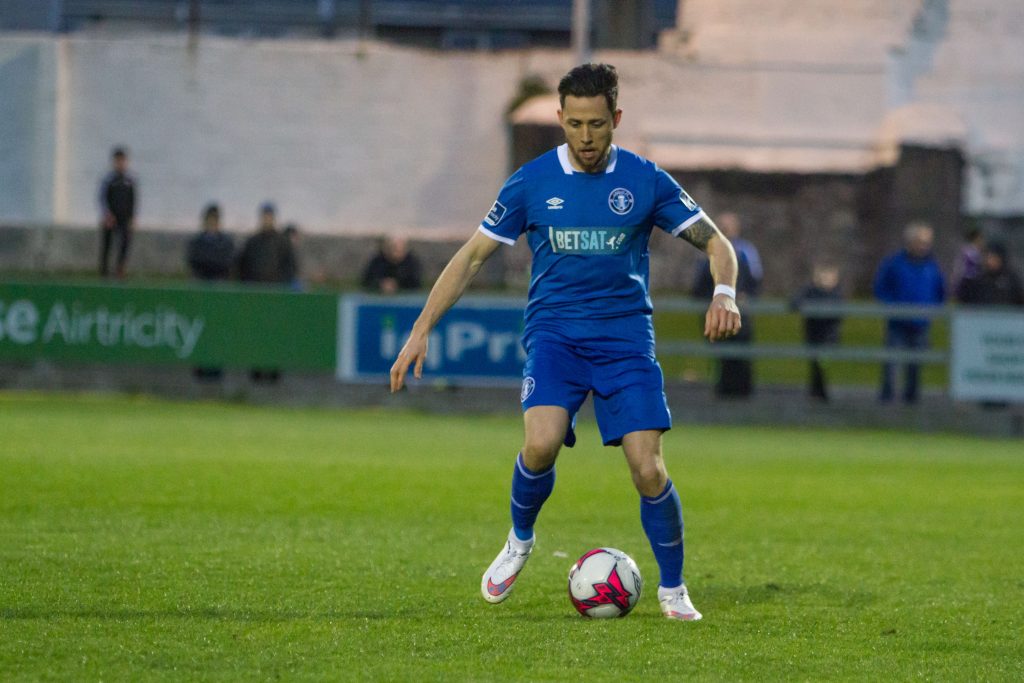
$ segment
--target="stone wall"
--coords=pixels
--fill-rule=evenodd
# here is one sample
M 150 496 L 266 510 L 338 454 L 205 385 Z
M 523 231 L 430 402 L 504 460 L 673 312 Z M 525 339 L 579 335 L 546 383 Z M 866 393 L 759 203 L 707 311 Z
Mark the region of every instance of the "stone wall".
M 880 168 L 866 175 L 788 174 L 760 174 L 738 171 L 674 172 L 677 178 L 711 215 L 729 210 L 739 214 L 744 224 L 743 235 L 759 248 L 765 268 L 764 294 L 787 298 L 808 282 L 814 262 L 825 261 L 840 265 L 848 296 L 870 296 L 874 270 L 885 255 L 901 247 L 903 227 L 912 220 L 928 220 L 936 230 L 936 254 L 946 273 L 950 273 L 962 234 L 961 200 L 962 156 L 957 150 L 935 150 L 916 147 L 904 147 L 896 166 Z
M 958 151 L 906 148 L 895 166 L 878 169 L 864 176 L 836 175 L 759 174 L 739 171 L 678 171 L 673 173 L 712 217 L 726 211 L 738 212 L 744 224 L 744 236 L 758 247 L 765 267 L 764 296 L 788 298 L 808 282 L 814 262 L 827 261 L 840 265 L 847 295 L 870 298 L 872 278 L 879 261 L 888 253 L 900 247 L 903 228 L 910 220 L 925 219 L 936 228 L 936 253 L 947 274 L 951 273 L 964 223 L 960 214 L 962 158 Z M 97 231 L 56 226 L 0 227 L 0 272 L 66 273 L 95 272 L 98 249 Z M 300 252 L 304 279 L 346 285 L 357 282 L 363 265 L 376 250 L 377 236 L 304 234 Z M 185 245 L 191 234 L 175 230 L 144 228 L 137 232 L 130 259 L 129 272 L 162 277 L 186 277 Z M 655 230 L 651 244 L 651 276 L 653 289 L 683 294 L 689 292 L 701 255 L 688 244 Z M 478 276 L 476 286 L 525 291 L 529 281 L 530 253 L 524 239 L 511 248 L 502 247 Z M 410 244 L 423 261 L 425 285 L 433 281 L 460 244 L 474 232 L 470 226 L 461 235 L 417 237 L 415 232 Z M 985 224 L 987 234 L 1007 242 L 1012 254 L 1021 248 L 1019 225 L 992 220 Z M 547 145 L 551 132 L 531 128 L 526 135 L 515 135 L 517 140 Z M 249 232 L 238 231 L 233 234 L 239 247 Z

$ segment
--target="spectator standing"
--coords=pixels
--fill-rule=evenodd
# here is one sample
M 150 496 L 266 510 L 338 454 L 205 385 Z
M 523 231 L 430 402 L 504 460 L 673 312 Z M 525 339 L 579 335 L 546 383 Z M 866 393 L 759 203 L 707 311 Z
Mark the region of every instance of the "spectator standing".
M 111 169 L 101 182 L 99 192 L 101 244 L 99 269 L 101 277 L 108 278 L 110 252 L 116 237 L 118 243 L 115 273 L 118 278 L 124 278 L 127 258 L 135 226 L 135 218 L 138 205 L 138 193 L 137 180 L 130 171 L 128 153 L 125 148 L 115 147 L 111 155 Z
M 978 277 L 982 271 L 982 254 L 984 247 L 984 238 L 981 229 L 976 226 L 971 226 L 964 232 L 964 242 L 961 247 L 954 265 L 953 280 L 953 291 L 958 291 L 963 280 Z
M 297 275 L 297 267 L 295 255 L 291 240 L 276 228 L 276 207 L 271 203 L 266 201 L 260 208 L 258 231 L 246 241 L 239 259 L 239 277 L 242 282 L 292 285 Z M 250 371 L 250 378 L 256 382 L 277 382 L 280 378 L 280 371 L 276 369 L 255 368 Z
M 716 363 L 715 395 L 724 398 L 748 398 L 753 392 L 753 365 L 749 358 L 741 357 L 722 356 Z M 737 266 L 736 302 L 745 304 L 758 295 L 761 281 L 753 276 L 746 253 L 736 250 Z M 709 262 L 706 258 L 697 268 L 695 281 L 691 293 L 693 297 L 706 298 L 713 295 L 715 284 Z M 754 337 L 754 318 L 749 312 L 745 314 L 742 328 L 733 336 L 719 341 L 720 344 L 750 344 Z M 727 213 L 722 215 L 733 230 L 738 231 L 739 221 L 735 214 Z M 756 255 L 756 249 L 747 241 L 748 246 Z M 719 227 L 724 235 L 725 230 Z
M 304 285 L 300 274 L 301 272 L 299 254 L 301 249 L 302 239 L 302 234 L 295 223 L 288 223 L 284 228 L 282 232 L 291 245 L 295 261 L 295 273 L 290 283 L 290 287 L 295 291 L 303 291 Z
M 806 303 L 841 303 L 843 299 L 840 287 L 839 269 L 835 265 L 818 263 L 813 267 L 811 283 L 801 291 L 794 302 L 797 308 Z M 804 315 L 804 342 L 813 347 L 839 344 L 841 318 L 833 315 L 826 316 Z M 809 376 L 809 395 L 813 398 L 828 402 L 827 379 L 819 358 L 810 359 Z
M 232 238 L 221 231 L 221 215 L 219 206 L 213 202 L 205 208 L 202 217 L 202 225 L 200 231 L 189 241 L 187 249 L 187 262 L 194 278 L 206 281 L 226 280 L 230 278 L 234 257 L 234 243 Z
M 956 294 L 959 301 L 966 304 L 1019 306 L 1024 304 L 1024 288 L 1020 275 L 1009 266 L 1006 248 L 1001 244 L 996 243 L 986 246 L 983 252 L 981 271 L 975 276 L 963 279 L 957 288 Z
M 421 269 L 419 261 L 409 249 L 407 240 L 403 236 L 389 235 L 381 239 L 378 252 L 367 264 L 363 272 L 362 281 L 363 288 L 370 291 L 386 294 L 393 294 L 399 291 L 419 289 L 421 282 Z
M 212 203 L 203 210 L 201 230 L 187 244 L 186 260 L 193 276 L 201 281 L 210 282 L 229 279 L 234 258 L 234 244 L 232 238 L 220 230 L 221 216 L 219 205 Z M 223 368 L 208 366 L 198 366 L 193 369 L 193 376 L 200 381 L 217 381 L 223 378 Z
M 747 263 L 753 289 L 759 292 L 764 275 L 763 265 L 758 251 L 755 245 L 741 236 L 742 230 L 742 223 L 737 213 L 727 212 L 719 216 L 718 225 L 723 234 L 728 238 L 733 245 L 738 259 L 743 258 Z
M 266 202 L 260 207 L 259 224 L 257 232 L 247 239 L 240 254 L 238 268 L 240 280 L 244 282 L 292 284 L 296 276 L 297 266 L 294 250 L 290 239 L 276 229 L 276 208 L 272 203 Z
M 945 300 L 945 282 L 938 263 L 932 253 L 934 234 L 932 227 L 925 222 L 913 222 L 904 231 L 904 248 L 884 259 L 875 275 L 874 294 L 882 303 L 909 305 L 941 305 Z M 889 349 L 922 350 L 929 347 L 930 318 L 889 318 L 886 325 L 885 344 Z M 911 404 L 918 400 L 920 367 L 918 363 L 906 363 L 903 397 L 904 403 Z M 884 403 L 893 400 L 895 386 L 896 362 L 886 362 L 883 367 L 880 398 Z

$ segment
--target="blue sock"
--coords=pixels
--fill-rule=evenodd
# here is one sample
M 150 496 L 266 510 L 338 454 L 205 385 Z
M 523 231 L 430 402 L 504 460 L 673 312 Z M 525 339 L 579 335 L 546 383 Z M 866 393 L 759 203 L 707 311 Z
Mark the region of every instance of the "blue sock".
M 650 543 L 660 571 L 660 585 L 666 588 L 675 588 L 683 583 L 683 568 L 684 554 L 682 509 L 679 496 L 670 479 L 661 493 L 654 497 L 641 497 L 641 523 Z
M 534 472 L 528 469 L 523 462 L 522 453 L 517 457 L 512 480 L 511 501 L 511 514 L 516 537 L 524 541 L 533 537 L 533 526 L 542 506 L 552 492 L 555 481 L 554 465 L 541 472 Z

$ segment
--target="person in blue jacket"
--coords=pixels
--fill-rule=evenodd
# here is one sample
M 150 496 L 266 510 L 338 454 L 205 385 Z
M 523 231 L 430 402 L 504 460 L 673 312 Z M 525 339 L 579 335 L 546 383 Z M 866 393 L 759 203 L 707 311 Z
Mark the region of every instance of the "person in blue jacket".
M 932 253 L 934 234 L 932 227 L 923 221 L 910 223 L 904 233 L 904 248 L 883 260 L 874 278 L 874 293 L 877 299 L 884 303 L 908 305 L 941 305 L 945 300 L 945 282 L 938 263 Z M 930 318 L 893 317 L 886 322 L 885 346 L 894 349 L 921 350 L 929 347 Z M 918 400 L 920 367 L 918 363 L 905 363 L 905 381 L 902 397 L 905 403 L 912 404 Z M 886 362 L 883 368 L 880 398 L 884 403 L 894 398 L 896 362 Z

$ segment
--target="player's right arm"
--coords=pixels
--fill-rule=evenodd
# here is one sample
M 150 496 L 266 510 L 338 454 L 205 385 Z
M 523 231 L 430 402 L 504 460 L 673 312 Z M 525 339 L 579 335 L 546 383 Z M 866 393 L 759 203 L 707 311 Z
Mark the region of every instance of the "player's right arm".
M 414 377 L 421 379 L 423 363 L 427 355 L 429 334 L 440 319 L 459 299 L 482 265 L 495 251 L 501 243 L 478 230 L 456 253 L 446 266 L 432 288 L 424 307 L 414 325 L 409 338 L 398 355 L 390 371 L 390 387 L 392 394 L 404 386 L 407 372 L 412 365 Z

